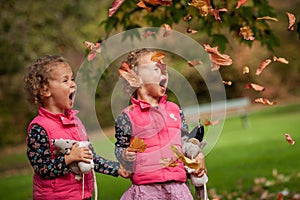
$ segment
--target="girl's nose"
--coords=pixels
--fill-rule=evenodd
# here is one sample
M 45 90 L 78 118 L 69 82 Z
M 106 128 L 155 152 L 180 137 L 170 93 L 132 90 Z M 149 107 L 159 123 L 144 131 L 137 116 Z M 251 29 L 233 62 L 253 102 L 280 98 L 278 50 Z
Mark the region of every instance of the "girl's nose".
M 77 88 L 77 86 L 74 80 L 73 82 L 72 80 L 71 84 L 71 88 Z

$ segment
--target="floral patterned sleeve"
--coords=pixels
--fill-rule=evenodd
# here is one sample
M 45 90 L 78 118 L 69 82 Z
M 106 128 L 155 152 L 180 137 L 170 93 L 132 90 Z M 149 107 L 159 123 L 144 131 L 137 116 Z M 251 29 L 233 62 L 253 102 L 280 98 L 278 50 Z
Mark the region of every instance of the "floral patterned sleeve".
M 27 156 L 32 166 L 34 171 L 42 177 L 48 179 L 52 178 L 56 178 L 65 174 L 69 173 L 70 171 L 69 167 L 65 164 L 65 160 L 63 156 L 59 156 L 55 158 L 52 157 L 50 150 L 50 145 L 48 136 L 44 128 L 39 125 L 34 124 L 28 134 L 27 139 Z
M 184 114 L 182 110 L 180 110 L 180 115 L 181 119 L 182 127 L 183 128 L 187 130 L 189 130 L 188 125 L 186 122 L 186 120 Z
M 127 114 L 123 113 L 119 116 L 118 116 L 115 122 L 115 136 L 117 140 L 115 144 L 115 154 L 117 158 L 122 164 L 125 168 L 125 169 L 130 170 L 132 166 L 133 163 L 132 162 L 124 161 L 122 157 L 122 154 L 124 150 L 130 146 L 130 141 L 132 133 L 132 127 L 131 122 Z
M 115 161 L 109 160 L 108 160 L 96 154 L 91 144 L 90 146 L 89 146 L 91 150 L 93 155 L 94 169 L 97 172 L 105 174 L 114 176 L 118 176 L 119 164 L 120 163 Z

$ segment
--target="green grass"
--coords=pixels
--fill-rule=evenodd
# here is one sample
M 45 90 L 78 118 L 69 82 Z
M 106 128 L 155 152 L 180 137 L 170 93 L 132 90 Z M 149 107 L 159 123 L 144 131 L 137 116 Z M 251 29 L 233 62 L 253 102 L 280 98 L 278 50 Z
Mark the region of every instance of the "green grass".
M 271 107 L 262 111 L 250 113 L 248 117 L 250 124 L 250 128 L 243 128 L 242 123 L 240 118 L 229 118 L 225 122 L 223 131 L 217 143 L 211 152 L 207 155 L 206 160 L 209 175 L 208 189 L 216 188 L 217 194 L 249 191 L 254 184 L 254 179 L 260 177 L 265 177 L 269 180 L 273 180 L 272 170 L 277 169 L 278 173 L 283 174 L 285 177 L 292 176 L 288 182 L 280 182 L 272 186 L 268 187 L 268 191 L 279 192 L 286 188 L 291 192 L 300 192 L 300 161 L 299 157 L 300 153 L 300 132 L 300 105 L 290 105 L 283 107 Z M 31 199 L 32 191 L 32 187 L 31 174 L 23 174 L 21 173 L 10 176 L 1 176 L 0 181 L 0 192 L 5 195 L 5 199 Z M 99 195 L 99 199 L 119 199 L 122 194 L 130 185 L 130 181 L 119 177 L 117 178 L 100 174 L 97 174 L 97 180 Z M 94 148 L 100 155 L 111 156 L 113 145 L 107 140 L 92 141 Z M 284 133 L 290 133 L 296 142 L 293 147 L 285 140 Z M 1 157 L 5 160 L 5 166 L 16 164 L 16 161 L 10 158 Z M 23 151 L 23 155 L 18 155 L 18 161 L 28 162 Z

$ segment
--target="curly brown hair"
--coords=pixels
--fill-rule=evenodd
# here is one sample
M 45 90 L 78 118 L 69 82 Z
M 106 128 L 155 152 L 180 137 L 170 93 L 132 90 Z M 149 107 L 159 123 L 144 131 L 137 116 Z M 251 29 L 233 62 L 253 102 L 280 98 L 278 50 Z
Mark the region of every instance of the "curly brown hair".
M 38 59 L 37 59 L 35 63 L 27 68 L 27 72 L 24 77 L 24 89 L 27 96 L 27 100 L 31 103 L 35 105 L 43 104 L 42 97 L 42 93 L 46 90 L 49 85 L 49 79 L 51 78 L 50 71 L 55 67 L 63 63 L 64 64 L 68 64 L 66 60 L 61 56 L 57 55 L 47 55 Z

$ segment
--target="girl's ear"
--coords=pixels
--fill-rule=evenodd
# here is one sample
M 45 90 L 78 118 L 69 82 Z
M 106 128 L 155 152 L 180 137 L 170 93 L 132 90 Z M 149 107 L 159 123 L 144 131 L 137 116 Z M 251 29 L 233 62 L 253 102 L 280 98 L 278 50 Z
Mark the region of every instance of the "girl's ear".
M 46 86 L 43 87 L 45 88 L 41 88 L 40 91 L 41 98 L 46 98 L 51 96 L 51 93 L 48 87 Z

